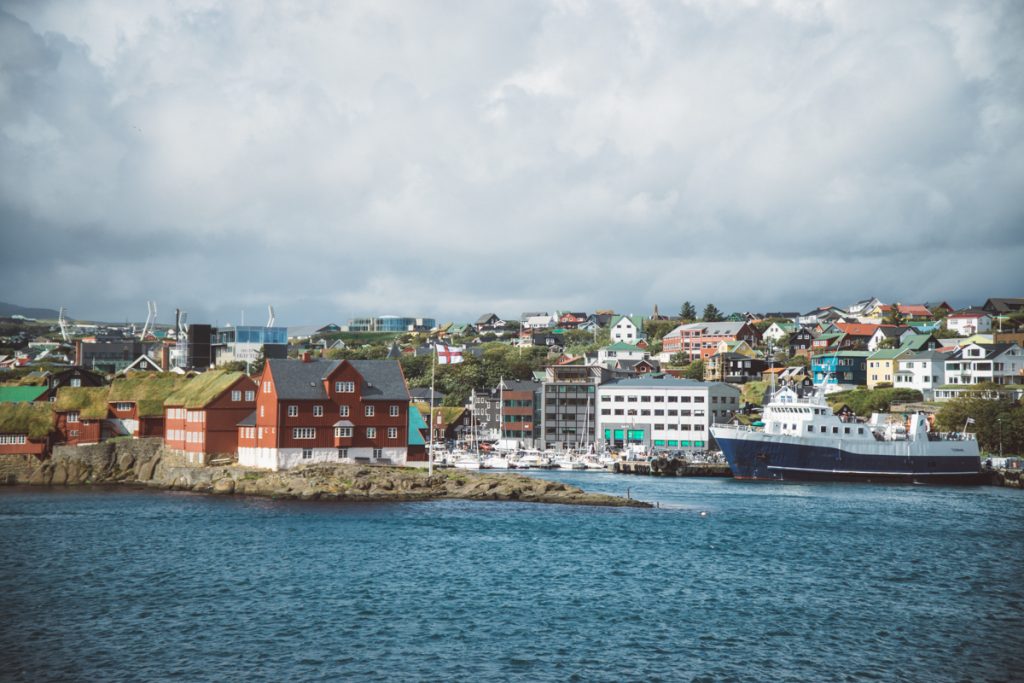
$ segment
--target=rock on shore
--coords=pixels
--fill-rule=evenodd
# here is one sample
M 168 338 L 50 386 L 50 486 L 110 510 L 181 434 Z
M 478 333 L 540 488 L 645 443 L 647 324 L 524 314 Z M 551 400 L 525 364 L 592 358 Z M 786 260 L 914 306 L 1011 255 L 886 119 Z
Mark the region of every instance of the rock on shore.
M 589 493 L 567 484 L 513 474 L 481 474 L 457 470 L 436 471 L 431 477 L 423 469 L 377 466 L 316 464 L 280 473 L 237 466 L 209 467 L 191 466 L 177 453 L 163 449 L 159 440 L 136 440 L 105 443 L 86 447 L 64 447 L 56 449 L 52 458 L 42 463 L 26 483 L 38 485 L 126 484 L 227 495 L 236 494 L 307 500 L 401 501 L 444 499 L 503 500 L 548 503 L 629 507 L 652 507 L 649 503 L 603 494 Z

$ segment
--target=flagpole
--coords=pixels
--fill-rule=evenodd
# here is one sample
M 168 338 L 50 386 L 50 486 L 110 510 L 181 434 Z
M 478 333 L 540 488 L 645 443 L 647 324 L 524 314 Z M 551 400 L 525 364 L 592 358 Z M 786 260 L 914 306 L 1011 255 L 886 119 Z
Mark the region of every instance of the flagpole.
M 433 465 L 434 421 L 433 413 L 435 398 L 435 377 L 436 355 L 436 345 L 432 342 L 432 350 L 431 354 L 432 362 L 430 404 L 428 408 L 429 430 L 428 463 L 428 476 L 432 476 Z

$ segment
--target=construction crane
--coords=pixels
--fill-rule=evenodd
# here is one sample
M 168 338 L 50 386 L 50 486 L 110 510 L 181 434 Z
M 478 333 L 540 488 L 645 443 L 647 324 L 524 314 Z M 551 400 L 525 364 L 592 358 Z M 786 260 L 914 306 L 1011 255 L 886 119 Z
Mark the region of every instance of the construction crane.
M 155 323 L 157 314 L 157 307 L 155 301 L 147 301 L 147 308 L 148 312 L 146 322 L 140 337 L 144 341 L 149 333 L 153 331 L 152 327 Z
M 58 322 L 63 340 L 66 343 L 70 343 L 70 339 L 68 334 L 65 316 L 66 308 L 62 306 L 59 310 Z
M 266 327 L 273 327 L 276 321 L 275 316 L 274 310 L 272 305 L 268 305 L 268 311 L 269 315 L 268 320 Z

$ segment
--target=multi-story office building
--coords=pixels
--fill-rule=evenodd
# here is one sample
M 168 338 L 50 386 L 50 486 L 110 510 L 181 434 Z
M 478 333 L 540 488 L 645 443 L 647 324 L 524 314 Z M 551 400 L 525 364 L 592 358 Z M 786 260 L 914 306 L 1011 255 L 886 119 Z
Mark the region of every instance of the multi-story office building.
M 429 318 L 417 318 L 386 315 L 385 316 L 356 318 L 349 320 L 344 329 L 349 332 L 395 332 L 428 331 L 436 327 L 436 320 Z
M 265 359 L 276 358 L 287 358 L 287 327 L 246 326 L 242 325 L 217 330 L 211 337 L 216 340 L 213 344 L 214 365 L 219 365 L 234 361 L 255 362 L 262 351 Z
M 714 423 L 727 422 L 739 408 L 740 390 L 730 385 L 714 382 L 701 382 L 664 376 L 622 379 L 610 381 L 597 387 L 597 443 L 612 451 L 634 446 L 648 452 L 660 450 L 702 450 L 711 448 L 709 426 Z
M 543 385 L 543 400 L 542 445 L 548 449 L 563 449 L 587 447 L 595 443 L 595 434 L 597 405 L 596 394 L 597 387 L 611 376 L 612 372 L 601 366 L 563 365 L 548 367 Z

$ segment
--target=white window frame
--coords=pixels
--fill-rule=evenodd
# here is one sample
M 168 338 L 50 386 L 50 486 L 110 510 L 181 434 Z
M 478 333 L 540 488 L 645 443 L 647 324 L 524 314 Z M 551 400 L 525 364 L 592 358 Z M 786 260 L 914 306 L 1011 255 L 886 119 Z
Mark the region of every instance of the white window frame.
M 335 381 L 335 393 L 355 393 L 355 383 L 350 381 Z
M 369 439 L 376 439 L 376 427 L 366 427 L 366 437 Z
M 251 390 L 247 390 L 245 393 L 245 401 L 254 401 L 255 399 L 255 392 Z
M 67 415 L 67 423 L 80 423 L 80 413 L 76 411 L 77 412 L 69 412 Z
M 232 390 L 231 395 L 231 401 L 236 402 L 241 401 L 242 394 L 240 390 Z
M 322 417 L 324 413 L 323 406 L 321 405 L 313 405 L 313 417 Z
M 371 405 L 364 406 L 364 417 L 375 417 L 375 406 Z
M 387 439 L 393 440 L 398 438 L 398 429 L 395 427 L 389 427 L 387 430 Z
M 391 405 L 389 411 L 390 417 L 399 417 L 400 413 L 400 407 L 397 405 Z
M 349 417 L 350 413 L 350 409 L 348 405 L 340 405 L 339 408 L 339 417 Z
M 334 434 L 336 438 L 351 438 L 353 435 L 353 427 L 335 427 Z
M 289 405 L 287 408 L 287 417 L 298 417 L 298 405 Z
M 295 440 L 311 440 L 316 438 L 316 429 L 313 427 L 294 427 L 292 430 L 292 438 Z

